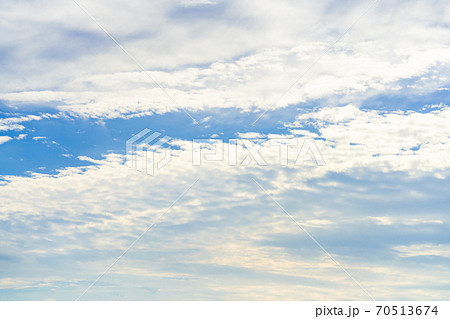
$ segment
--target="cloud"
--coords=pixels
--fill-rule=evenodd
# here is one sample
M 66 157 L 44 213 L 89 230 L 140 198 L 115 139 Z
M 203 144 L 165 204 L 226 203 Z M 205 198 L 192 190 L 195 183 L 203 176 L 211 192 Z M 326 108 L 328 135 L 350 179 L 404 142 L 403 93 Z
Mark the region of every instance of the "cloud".
M 17 130 L 23 130 L 25 127 L 19 123 L 31 121 L 36 120 L 40 120 L 41 118 L 40 116 L 32 115 L 25 115 L 27 116 L 13 117 L 8 117 L 0 119 L 0 131 Z
M 0 94 L 0 98 L 13 104 L 36 103 L 57 104 L 59 109 L 76 115 L 115 118 L 131 113 L 151 111 L 162 113 L 182 107 L 192 110 L 199 110 L 213 107 L 226 108 L 237 107 L 246 110 L 255 108 L 267 109 L 296 78 L 308 67 L 308 63 L 326 49 L 326 43 L 298 47 L 287 50 L 265 50 L 235 61 L 217 62 L 202 68 L 188 68 L 177 71 L 155 71 L 151 73 L 179 105 L 174 105 L 173 101 L 142 72 L 115 73 L 96 75 L 75 79 L 65 91 L 30 91 Z M 414 94 L 432 91 L 444 83 L 444 80 L 424 79 L 435 69 L 434 65 L 438 63 L 448 63 L 447 58 L 450 54 L 450 49 L 431 49 L 427 52 L 409 52 L 409 58 L 399 62 L 387 62 L 383 51 L 377 53 L 371 46 L 362 47 L 356 58 L 353 52 L 333 51 L 319 62 L 309 76 L 301 80 L 289 93 L 276 103 L 275 108 L 325 98 L 343 96 L 343 100 L 368 98 L 377 94 L 397 94 L 400 89 L 405 94 L 414 90 Z M 403 84 L 401 80 L 422 76 L 421 81 L 436 81 L 428 88 L 420 82 L 422 89 Z M 286 70 L 287 64 L 292 65 Z
M 28 135 L 29 134 L 19 134 L 16 138 L 16 139 L 21 140 L 25 139 Z
M 443 0 L 432 4 L 416 1 L 407 3 L 411 10 L 404 12 L 404 4 L 377 4 L 330 50 L 310 70 L 309 67 L 366 7 L 363 3 L 351 1 L 339 7 L 323 2 L 312 3 L 306 2 L 234 1 L 207 6 L 216 9 L 203 15 L 198 5 L 180 12 L 180 4 L 177 0 L 136 6 L 120 4 L 120 17 L 114 12 L 119 7 L 101 1 L 94 4 L 86 4 L 86 8 L 115 36 L 177 103 L 175 103 L 86 16 L 79 8 L 63 6 L 56 1 L 38 9 L 43 13 L 40 19 L 29 21 L 23 16 L 35 11 L 33 3 L 13 6 L 14 15 L 2 17 L 15 26 L 18 19 L 28 22 L 21 25 L 21 30 L 10 30 L 2 45 L 10 51 L 4 63 L 21 67 L 8 70 L 8 82 L 3 83 L 0 98 L 8 105 L 19 107 L 30 104 L 47 105 L 78 116 L 113 118 L 148 112 L 164 113 L 185 108 L 191 111 L 214 107 L 223 108 L 237 108 L 245 110 L 277 108 L 320 99 L 336 101 L 341 103 L 360 102 L 381 94 L 388 96 L 415 96 L 438 91 L 448 86 L 450 47 L 441 41 L 448 37 L 450 30 L 445 26 L 447 6 Z M 291 84 L 307 69 L 309 70 L 288 93 L 272 105 Z M 69 52 L 58 52 L 59 48 L 69 45 L 73 47 Z M 28 40 L 35 38 L 46 39 L 37 43 Z M 23 61 L 40 61 L 29 66 Z M 94 48 L 86 55 L 85 47 Z M 20 63 L 13 58 L 21 57 Z
M 36 141 L 44 139 L 47 139 L 47 137 L 41 136 L 34 136 L 32 139 Z
M 20 131 L 25 129 L 25 125 L 20 124 L 32 121 L 38 121 L 44 119 L 53 119 L 62 118 L 66 116 L 60 113 L 53 114 L 47 113 L 40 113 L 42 114 L 36 115 L 29 114 L 29 115 L 14 116 L 5 117 L 0 119 L 0 131 L 12 131 L 10 130 Z
M 448 258 L 450 258 L 450 245 L 444 245 L 422 244 L 416 244 L 418 245 L 404 246 L 397 246 L 393 248 L 398 252 L 401 257 L 407 257 L 428 256 L 438 256 Z
M 379 225 L 393 225 L 394 223 L 398 223 L 406 225 L 428 224 L 441 224 L 445 223 L 441 220 L 437 220 L 420 218 L 415 218 L 405 217 L 397 218 L 390 216 L 369 216 L 369 218 L 373 220 Z
M 0 81 L 0 101 L 17 112 L 56 109 L 58 113 L 8 114 L 0 120 L 0 131 L 24 131 L 28 122 L 76 117 L 96 118 L 88 123 L 109 131 L 108 119 L 153 116 L 186 108 L 190 111 L 231 108 L 237 111 L 276 110 L 281 114 L 287 106 L 299 105 L 295 119 L 283 120 L 284 134 L 232 127 L 231 135 L 243 138 L 313 138 L 327 165 L 256 165 L 254 160 L 242 166 L 248 152 L 239 145 L 239 165 L 228 166 L 226 150 L 223 161 L 203 161 L 201 166 L 192 166 L 192 142 L 183 137 L 172 140 L 172 161 L 152 177 L 125 166 L 130 158 L 116 151 L 93 149 L 82 155 L 70 148 L 60 155 L 83 161 L 83 166 L 59 168 L 54 175 L 39 171 L 23 176 L 0 176 L 0 239 L 2 243 L 0 297 L 11 299 L 76 299 L 153 221 L 158 221 L 86 295 L 87 299 L 139 299 L 160 300 L 187 299 L 297 299 L 367 299 L 366 295 L 327 257 L 252 179 L 253 178 L 327 249 L 377 299 L 448 299 L 448 240 L 447 209 L 450 139 L 450 109 L 445 102 L 450 73 L 450 46 L 442 40 L 449 38 L 449 7 L 445 0 L 428 3 L 420 1 L 379 2 L 316 63 L 311 65 L 370 4 L 352 0 L 338 5 L 329 2 L 291 1 L 160 1 L 134 3 L 102 1 L 82 3 L 159 84 L 155 83 L 75 5 L 69 6 L 58 1 L 14 3 L 8 0 L 0 3 L 0 15 L 5 28 L 0 41 L 0 65 L 4 75 Z M 402 108 L 385 104 L 386 100 L 413 96 L 418 99 L 430 96 L 437 100 Z M 261 155 L 271 163 L 278 163 L 280 155 L 278 147 L 261 149 Z M 198 177 L 199 181 L 178 202 L 173 202 Z M 35 141 L 50 134 L 29 129 Z M 383 104 L 384 110 L 371 109 L 374 99 Z M 277 99 L 298 78 L 298 82 L 281 99 Z M 161 85 L 177 103 L 173 102 L 157 85 Z M 213 126 L 214 119 L 206 116 L 203 121 Z M 0 136 L 0 144 L 13 138 Z
M 450 149 L 450 131 L 447 124 L 450 118 L 450 108 L 446 105 L 441 105 L 426 113 L 411 111 L 396 111 L 390 112 L 366 109 L 362 110 L 350 104 L 344 107 L 327 107 L 313 112 L 300 115 L 295 123 L 287 125 L 292 128 L 294 133 L 298 133 L 297 129 L 311 125 L 317 130 L 317 134 L 322 141 L 317 141 L 324 158 L 334 158 L 331 163 L 327 161 L 327 168 L 336 171 L 342 171 L 360 166 L 385 171 L 406 171 L 412 175 L 427 172 L 435 172 L 437 177 L 441 174 L 445 175 L 450 163 L 448 156 Z
M 188 7 L 206 5 L 215 5 L 218 3 L 213 1 L 207 0 L 183 0 L 182 2 L 181 0 L 181 5 L 184 6 Z
M 0 136 L 0 144 L 6 143 L 7 142 L 11 140 L 12 138 L 8 136 Z
M 257 132 L 249 132 L 245 133 L 238 133 L 238 137 L 242 139 L 261 139 L 265 137 L 265 135 Z
M 317 240 L 377 298 L 394 299 L 407 293 L 413 300 L 428 297 L 445 299 L 445 293 L 428 283 L 448 283 L 441 263 L 404 264 L 395 258 L 398 246 L 409 246 L 413 243 L 439 245 L 446 230 L 445 205 L 435 205 L 433 210 L 425 208 L 448 192 L 446 179 L 437 179 L 431 174 L 412 177 L 405 171 L 393 176 L 381 167 L 364 164 L 357 159 L 347 170 L 333 170 L 333 162 L 340 157 L 328 157 L 326 167 L 259 167 L 253 164 L 248 167 L 231 167 L 218 162 L 204 162 L 201 167 L 192 166 L 192 141 L 175 140 L 172 161 L 155 176 L 149 176 L 125 166 L 127 157 L 119 154 L 110 154 L 100 160 L 85 156 L 88 166 L 65 168 L 56 175 L 34 173 L 30 177 L 4 176 L 5 183 L 0 187 L 2 202 L 0 217 L 6 231 L 4 241 L 5 250 L 20 254 L 20 265 L 10 261 L 4 263 L 4 278 L 20 277 L 23 282 L 35 286 L 42 293 L 35 297 L 23 290 L 16 291 L 17 296 L 36 298 L 74 299 L 140 234 L 198 177 L 199 181 L 136 244 L 87 295 L 87 299 L 108 298 L 126 287 L 129 292 L 120 298 L 133 299 L 185 299 L 187 290 L 191 299 L 277 299 L 306 299 L 341 298 L 362 299 L 367 297 L 348 278 L 250 178 L 255 178 L 300 223 L 310 231 Z M 348 124 L 355 120 L 348 109 L 336 118 Z M 391 222 L 379 224 L 370 220 L 384 215 Z M 427 274 L 416 275 L 424 264 L 431 269 Z M 383 120 L 385 115 L 369 113 L 370 119 Z M 47 288 L 60 285 L 57 295 Z M 23 275 L 31 267 L 36 270 L 35 274 Z M 315 117 L 325 117 L 324 113 L 316 113 Z

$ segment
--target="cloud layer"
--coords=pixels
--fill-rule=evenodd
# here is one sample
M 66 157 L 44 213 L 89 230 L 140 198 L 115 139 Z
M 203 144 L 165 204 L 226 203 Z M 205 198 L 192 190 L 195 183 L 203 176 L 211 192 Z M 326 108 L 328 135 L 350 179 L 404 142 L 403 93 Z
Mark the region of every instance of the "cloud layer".
M 282 211 L 281 206 L 378 300 L 403 299 L 449 300 L 448 212 L 450 132 L 449 121 L 450 8 L 446 1 L 379 1 L 330 49 L 330 45 L 368 8 L 371 2 L 295 1 L 79 1 L 146 71 L 129 58 L 75 3 L 7 0 L 0 3 L 0 70 L 0 140 L 3 163 L 11 165 L 14 175 L 0 175 L 0 270 L 0 299 L 75 299 L 153 222 L 158 221 L 82 298 L 89 299 L 172 300 L 265 300 L 361 300 L 370 298 Z M 238 165 L 227 165 L 229 140 L 224 140 L 224 161 L 203 161 L 201 166 L 193 166 L 193 138 L 222 138 L 248 139 L 248 148 L 266 139 L 313 139 L 327 165 L 279 165 L 280 147 L 263 148 L 260 153 L 271 165 L 261 166 L 247 159 L 247 148 L 240 143 Z M 126 166 L 130 159 L 124 152 L 129 131 L 137 133 L 148 122 L 166 135 L 173 131 L 171 162 L 152 177 Z M 199 117 L 199 127 L 174 120 L 183 108 Z M 244 112 L 268 111 L 255 126 L 243 122 Z M 199 181 L 183 196 L 176 200 L 197 177 Z M 44 174 L 47 165 L 59 170 Z M 26 158 L 36 164 L 27 169 Z
M 281 167 L 277 165 L 257 166 L 254 161 L 248 166 L 229 166 L 223 161 L 204 161 L 201 166 L 192 166 L 192 141 L 173 140 L 172 161 L 155 176 L 149 176 L 126 166 L 127 157 L 111 153 L 102 160 L 80 158 L 95 165 L 61 170 L 58 175 L 34 174 L 29 177 L 5 176 L 0 192 L 2 198 L 1 215 L 5 247 L 3 254 L 4 278 L 1 282 L 5 298 L 36 299 L 43 295 L 51 299 L 74 299 L 128 247 L 196 178 L 200 179 L 83 298 L 90 299 L 256 299 L 362 299 L 369 298 L 305 234 L 252 179 L 252 177 L 304 227 L 377 299 L 444 299 L 449 283 L 444 270 L 449 260 L 444 248 L 448 244 L 446 206 L 448 164 L 433 160 L 423 148 L 432 148 L 435 159 L 443 158 L 448 146 L 446 125 L 449 107 L 442 105 L 427 113 L 362 111 L 350 105 L 342 108 L 327 108 L 299 116 L 297 121 L 289 125 L 294 137 L 313 136 L 326 161 L 326 166 Z M 261 152 L 268 158 L 279 156 L 276 147 Z M 305 120 L 317 124 L 317 131 L 305 129 Z M 254 134 L 239 134 L 245 138 L 262 138 Z M 428 133 L 432 122 L 436 131 Z M 411 151 L 418 144 L 428 145 Z M 423 274 L 423 266 L 431 271 Z
M 180 3 L 172 1 L 125 4 L 100 2 L 94 4 L 80 2 L 126 49 L 150 73 L 150 79 L 80 8 L 50 1 L 45 7 L 35 2 L 13 5 L 7 1 L 2 5 L 7 8 L 3 17 L 8 32 L 1 45 L 5 50 L 2 66 L 8 75 L 8 81 L 2 83 L 1 100 L 12 106 L 31 105 L 47 105 L 78 115 L 97 117 L 121 117 L 125 114 L 154 111 L 165 112 L 182 108 L 197 110 L 213 107 L 251 109 L 279 108 L 294 104 L 322 99 L 345 102 L 360 102 L 377 94 L 394 95 L 424 94 L 448 87 L 450 46 L 444 39 L 449 39 L 449 29 L 445 27 L 448 16 L 445 1 L 429 3 L 415 2 L 388 4 L 381 2 L 372 7 L 340 41 L 309 69 L 311 65 L 370 4 L 351 1 L 344 8 L 325 1 L 313 4 L 309 2 L 231 1 L 212 4 L 208 2 Z M 281 94 L 303 74 L 304 75 L 283 98 L 277 101 Z M 39 19 L 30 19 L 29 12 L 41 12 Z M 165 89 L 171 99 L 154 83 L 153 78 Z M 405 13 L 404 4 L 410 9 Z

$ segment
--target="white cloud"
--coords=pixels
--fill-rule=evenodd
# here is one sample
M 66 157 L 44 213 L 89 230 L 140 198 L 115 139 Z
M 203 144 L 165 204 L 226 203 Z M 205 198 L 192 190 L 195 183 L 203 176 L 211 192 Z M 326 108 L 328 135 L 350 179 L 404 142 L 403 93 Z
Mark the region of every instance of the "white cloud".
M 388 216 L 379 216 L 375 217 L 369 216 L 370 219 L 374 220 L 377 224 L 384 225 L 392 225 L 393 223 L 392 218 Z
M 416 269 L 402 266 L 389 259 L 373 260 L 355 253 L 361 248 L 355 238 L 364 239 L 368 232 L 378 232 L 377 225 L 371 222 L 369 229 L 361 226 L 373 213 L 362 199 L 375 204 L 385 200 L 386 193 L 376 193 L 377 185 L 366 181 L 364 190 L 326 176 L 335 166 L 282 169 L 278 167 L 230 167 L 222 163 L 206 162 L 200 167 L 192 166 L 191 142 L 175 140 L 180 149 L 174 149 L 172 161 L 155 176 L 148 176 L 125 166 L 123 155 L 111 154 L 101 160 L 84 157 L 79 158 L 95 165 L 61 170 L 57 176 L 35 173 L 30 177 L 5 176 L 6 183 L 0 187 L 2 202 L 0 218 L 3 222 L 30 230 L 17 233 L 14 237 L 2 238 L 7 251 L 19 251 L 25 260 L 52 260 L 63 255 L 71 266 L 53 269 L 52 277 L 71 283 L 70 293 L 75 297 L 84 290 L 86 282 L 100 273 L 179 196 L 196 177 L 201 178 L 126 255 L 86 297 L 108 296 L 107 291 L 133 284 L 167 288 L 149 299 L 187 298 L 184 292 L 189 288 L 189 298 L 246 299 L 301 299 L 340 298 L 359 299 L 366 297 L 305 235 L 251 179 L 255 178 L 305 227 L 355 276 L 377 297 L 394 298 L 407 292 L 419 299 L 432 294 L 436 299 L 445 298 L 432 289 L 408 289 Z M 444 216 L 440 212 L 426 218 L 411 214 L 409 223 L 398 211 L 389 216 L 371 217 L 376 221 L 390 220 L 385 227 L 401 223 L 406 235 L 412 227 L 441 227 Z M 446 277 L 436 265 L 433 272 L 414 278 L 415 286 Z M 418 200 L 417 195 L 402 187 L 401 204 Z M 377 169 L 356 159 L 352 166 L 354 170 Z M 371 238 L 372 245 L 363 251 L 384 245 L 384 236 Z M 131 286 L 129 298 L 142 299 L 146 294 Z M 355 120 L 347 109 L 344 116 L 337 116 L 348 124 Z M 40 273 L 49 286 L 58 285 L 48 274 Z M 391 118 L 375 113 L 356 117 L 368 116 L 373 120 Z M 35 277 L 29 276 L 22 281 L 41 286 Z M 426 193 L 419 201 L 432 200 L 436 194 Z M 346 235 L 355 233 L 355 237 L 340 243 Z M 405 173 L 402 178 L 407 184 L 411 182 Z M 327 157 L 327 164 L 335 160 Z M 336 236 L 336 245 L 330 236 Z M 392 286 L 393 277 L 397 286 Z M 357 214 L 351 209 L 356 206 Z
M 16 138 L 16 139 L 21 140 L 25 139 L 28 135 L 29 134 L 19 134 Z
M 406 225 L 412 225 L 433 224 L 444 224 L 443 220 L 431 219 L 421 218 L 417 218 L 406 216 L 402 217 L 384 216 L 369 216 L 370 219 L 375 221 L 378 225 L 392 225 L 396 223 Z
M 245 133 L 238 133 L 238 137 L 244 139 L 260 139 L 265 137 L 265 135 L 257 132 L 249 132 Z
M 119 289 L 135 284 L 141 289 L 164 287 L 154 298 L 188 298 L 247 299 L 358 299 L 367 298 L 250 179 L 255 178 L 303 225 L 315 235 L 339 261 L 380 299 L 399 299 L 408 293 L 409 299 L 448 299 L 441 289 L 428 288 L 431 281 L 448 285 L 448 275 L 441 264 L 427 264 L 428 274 L 402 264 L 383 255 L 387 247 L 394 247 L 400 256 L 446 256 L 447 245 L 427 242 L 439 239 L 446 222 L 445 208 L 435 206 L 435 198 L 447 196 L 447 189 L 435 186 L 448 178 L 449 130 L 450 110 L 447 105 L 426 106 L 427 113 L 411 111 L 384 112 L 357 108 L 358 102 L 379 94 L 423 94 L 448 88 L 450 46 L 441 40 L 449 38 L 450 10 L 446 2 L 401 1 L 395 3 L 379 2 L 274 107 L 319 99 L 355 102 L 344 107 L 327 107 L 300 116 L 288 126 L 292 136 L 314 137 L 327 165 L 323 167 L 259 167 L 252 161 L 248 167 L 228 166 L 226 162 L 204 162 L 200 168 L 192 166 L 192 142 L 174 139 L 173 161 L 153 178 L 124 166 L 126 157 L 111 153 L 103 159 L 81 156 L 90 166 L 64 168 L 55 175 L 32 173 L 30 177 L 4 176 L 0 184 L 0 219 L 6 228 L 0 234 L 2 257 L 16 267 L 3 267 L 0 288 L 57 287 L 62 280 L 70 287 L 74 298 L 173 202 L 197 176 L 201 180 L 140 240 L 91 292 Z M 206 5 L 208 1 L 191 1 L 191 6 L 176 0 L 135 3 L 102 1 L 82 3 L 152 75 L 182 107 L 197 110 L 211 107 L 266 108 L 338 37 L 369 4 L 353 1 L 337 5 L 328 2 L 238 1 Z M 2 1 L 0 15 L 6 29 L 0 41 L 5 76 L 0 79 L 0 100 L 18 110 L 25 104 L 50 106 L 76 116 L 129 118 L 167 112 L 178 108 L 82 11 L 57 1 L 21 3 Z M 0 130 L 24 130 L 23 122 L 62 117 L 63 113 L 0 118 Z M 386 211 L 390 201 L 416 212 Z M 411 246 L 408 234 L 424 233 L 422 243 Z M 276 147 L 262 151 L 270 160 L 279 157 Z M 244 133 L 243 138 L 262 137 L 261 133 Z M 129 297 L 142 300 L 143 294 Z M 3 143 L 12 138 L 2 135 Z M 59 289 L 54 297 L 62 298 Z
M 357 167 L 367 167 L 375 170 L 390 171 L 405 171 L 412 175 L 430 172 L 446 175 L 450 164 L 448 155 L 450 150 L 450 128 L 448 124 L 450 120 L 450 108 L 445 105 L 441 105 L 428 113 L 409 111 L 402 111 L 386 112 L 374 110 L 361 110 L 351 104 L 344 107 L 329 107 L 313 112 L 300 115 L 295 123 L 287 126 L 293 127 L 293 132 L 307 124 L 315 126 L 324 141 L 316 141 L 327 163 L 327 169 L 334 171 L 343 171 Z
M 36 10 L 31 3 L 13 6 L 13 14 L 2 17 L 12 25 L 17 25 L 18 20 L 28 21 L 18 30 L 12 29 L 3 40 L 6 46 L 15 46 L 15 57 L 22 57 L 19 69 L 11 69 L 0 93 L 0 98 L 8 104 L 19 107 L 23 104 L 46 104 L 77 115 L 100 117 L 123 117 L 131 113 L 166 112 L 182 107 L 193 110 L 215 107 L 234 107 L 248 110 L 254 108 L 267 109 L 346 28 L 365 9 L 366 3 L 351 2 L 344 6 L 335 6 L 325 2 L 310 2 L 232 1 L 211 6 L 217 11 L 202 13 L 202 5 L 180 12 L 178 0 L 136 6 L 98 1 L 84 5 L 109 30 L 167 91 L 178 102 L 178 107 L 131 61 L 77 6 L 71 8 L 54 1 L 46 7 L 39 6 L 40 18 L 29 21 L 23 17 Z M 404 13 L 404 3 L 376 4 L 274 107 L 279 107 L 322 98 L 339 98 L 345 101 L 363 100 L 378 94 L 422 94 L 448 87 L 450 47 L 441 40 L 449 37 L 450 31 L 446 26 L 448 8 L 444 0 L 431 4 L 420 1 L 410 1 L 406 4 L 412 9 Z M 61 50 L 65 43 L 76 46 L 70 52 Z M 29 40 L 34 38 L 45 39 L 38 43 Z M 96 48 L 86 53 L 84 47 Z M 23 61 L 37 61 L 30 66 Z
M 236 107 L 248 110 L 254 107 L 267 109 L 306 67 L 309 63 L 327 47 L 325 43 L 288 49 L 264 50 L 236 61 L 216 62 L 205 68 L 188 68 L 177 71 L 153 71 L 153 76 L 177 102 L 180 107 L 196 110 L 212 107 Z M 340 51 L 332 52 L 318 63 L 313 70 L 284 96 L 275 106 L 282 107 L 292 104 L 333 96 L 351 96 L 352 99 L 372 96 L 377 93 L 394 93 L 399 86 L 408 92 L 413 90 L 407 86 L 398 84 L 402 80 L 431 73 L 436 63 L 449 63 L 450 49 L 430 49 L 426 52 L 409 52 L 409 56 L 400 62 L 387 61 L 383 51 L 378 52 L 369 46 L 362 47 L 356 58 L 353 52 Z M 30 91 L 0 94 L 0 98 L 13 104 L 32 103 L 56 103 L 60 110 L 85 116 L 116 117 L 130 113 L 152 111 L 163 113 L 178 108 L 171 99 L 142 72 L 122 72 L 85 76 L 68 83 L 65 91 Z M 415 95 L 427 89 L 414 88 Z M 444 81 L 439 81 L 428 90 L 440 84 Z
M 26 129 L 21 123 L 29 122 L 32 121 L 36 121 L 44 119 L 53 119 L 62 118 L 66 116 L 61 113 L 52 114 L 48 113 L 44 113 L 37 115 L 31 115 L 13 116 L 2 118 L 0 120 L 0 131 L 8 131 L 13 130 L 20 131 Z M 18 135 L 22 136 L 23 134 Z
M 8 117 L 0 119 L 0 131 L 17 130 L 23 130 L 25 127 L 19 123 L 31 121 L 36 120 L 40 120 L 41 118 L 40 116 L 32 115 L 26 115 L 28 116 L 12 117 Z
M 392 248 L 397 251 L 401 257 L 409 257 L 430 256 L 439 256 L 443 257 L 450 258 L 450 245 L 438 244 L 439 245 L 433 244 L 415 244 L 417 245 L 403 246 L 397 246 Z
M 182 6 L 191 7 L 195 6 L 208 5 L 215 5 L 218 3 L 213 1 L 207 0 L 182 0 L 181 3 Z
M 47 139 L 47 137 L 41 136 L 34 136 L 32 139 L 36 141 L 40 140 Z
M 12 138 L 8 136 L 0 136 L 0 144 L 6 143 L 7 142 L 11 140 Z

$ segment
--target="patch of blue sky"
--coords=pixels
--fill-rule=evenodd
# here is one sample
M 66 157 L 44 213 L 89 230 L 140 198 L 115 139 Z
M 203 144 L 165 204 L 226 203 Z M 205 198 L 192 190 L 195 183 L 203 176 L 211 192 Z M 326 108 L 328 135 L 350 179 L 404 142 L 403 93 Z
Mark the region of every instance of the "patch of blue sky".
M 175 139 L 189 140 L 214 137 L 226 140 L 238 137 L 236 133 L 255 132 L 266 134 L 285 134 L 289 133 L 284 124 L 293 120 L 298 112 L 298 106 L 293 106 L 280 110 L 268 111 L 256 126 L 250 125 L 258 116 L 259 112 L 243 112 L 238 109 L 209 109 L 204 111 L 190 112 L 201 125 L 194 125 L 185 113 L 181 111 L 126 119 L 122 118 L 110 119 L 97 119 L 74 117 L 47 119 L 20 123 L 26 128 L 22 131 L 6 131 L 3 135 L 16 138 L 21 134 L 28 134 L 26 138 L 21 140 L 12 140 L 1 145 L 3 155 L 0 159 L 0 175 L 21 175 L 27 172 L 55 173 L 57 169 L 72 166 L 82 166 L 92 164 L 77 159 L 78 156 L 86 156 L 96 159 L 101 159 L 103 155 L 110 153 L 125 154 L 125 144 L 128 139 L 145 128 L 162 133 Z M 55 113 L 54 109 L 44 108 L 39 111 L 32 107 L 25 113 L 19 113 L 9 109 L 3 113 L 4 117 L 46 113 L 50 110 Z
M 403 91 L 397 93 L 383 94 L 378 94 L 359 103 L 361 105 L 361 109 L 370 110 L 387 111 L 387 112 L 400 110 L 405 111 L 414 111 L 424 113 L 433 111 L 433 108 L 426 106 L 430 106 L 442 104 L 449 105 L 450 103 L 450 90 L 436 90 L 438 91 L 426 92 L 419 94 L 411 94 L 411 92 Z

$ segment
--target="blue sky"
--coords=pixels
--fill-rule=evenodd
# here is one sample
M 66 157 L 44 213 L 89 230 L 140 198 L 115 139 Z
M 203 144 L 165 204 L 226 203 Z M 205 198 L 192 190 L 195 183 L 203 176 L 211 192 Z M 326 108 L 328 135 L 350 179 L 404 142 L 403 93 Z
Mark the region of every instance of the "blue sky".
M 420 1 L 376 2 L 330 50 L 325 50 L 371 5 L 370 1 L 159 1 L 78 1 L 127 51 L 126 55 L 76 3 L 53 1 L 3 1 L 0 5 L 0 71 L 0 242 L 0 300 L 76 300 L 141 233 L 170 208 L 81 299 L 85 300 L 366 300 L 370 298 L 360 285 L 376 300 L 447 300 L 450 296 L 449 176 L 450 162 L 450 7 L 444 0 L 427 3 Z M 193 139 L 222 138 L 227 147 L 229 139 L 248 138 L 254 142 L 280 138 L 313 138 L 327 165 L 266 165 L 230 166 L 224 161 L 203 161 L 201 166 L 192 166 Z M 152 177 L 127 166 L 126 141 L 145 128 L 170 136 L 171 161 Z M 305 232 L 304 228 L 356 280 L 352 281 Z M 272 159 L 278 155 L 275 148 L 264 154 Z M 289 213 L 304 229 L 298 226 L 285 212 Z

